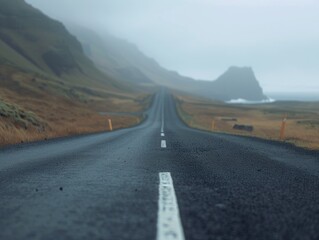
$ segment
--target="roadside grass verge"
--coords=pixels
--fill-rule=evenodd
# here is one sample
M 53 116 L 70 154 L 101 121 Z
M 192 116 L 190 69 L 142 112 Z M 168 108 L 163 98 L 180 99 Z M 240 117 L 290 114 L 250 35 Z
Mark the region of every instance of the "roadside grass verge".
M 202 99 L 187 95 L 175 94 L 174 96 L 176 103 L 178 113 L 183 121 L 189 126 L 195 128 L 215 132 L 229 133 L 237 135 L 250 136 L 271 140 L 280 141 L 279 137 L 283 118 L 287 116 L 286 128 L 284 141 L 308 149 L 319 150 L 319 103 L 297 102 L 278 102 L 269 104 L 251 105 L 233 105 Z M 249 126 L 253 127 L 253 131 L 247 131 L 234 129 L 234 125 Z

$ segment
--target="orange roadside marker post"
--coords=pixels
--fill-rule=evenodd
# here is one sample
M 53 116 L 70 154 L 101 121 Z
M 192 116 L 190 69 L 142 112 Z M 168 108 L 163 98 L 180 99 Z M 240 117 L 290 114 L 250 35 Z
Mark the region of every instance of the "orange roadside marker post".
M 283 117 L 280 133 L 280 140 L 284 140 L 285 138 L 286 123 L 287 121 L 287 115 L 285 115 L 284 119 Z
M 112 120 L 110 119 L 108 119 L 109 126 L 109 130 L 112 131 L 113 131 Z

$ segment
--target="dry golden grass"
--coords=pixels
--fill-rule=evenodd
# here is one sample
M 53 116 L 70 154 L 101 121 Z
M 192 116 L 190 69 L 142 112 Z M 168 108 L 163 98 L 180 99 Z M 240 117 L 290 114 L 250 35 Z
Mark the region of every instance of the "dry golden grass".
M 279 141 L 280 131 L 282 123 L 282 119 L 287 115 L 286 129 L 285 134 L 285 141 L 309 149 L 319 149 L 319 103 L 307 103 L 287 102 L 257 105 L 230 105 L 212 101 L 200 99 L 184 95 L 179 94 L 175 96 L 179 113 L 185 123 L 192 127 L 210 131 L 223 132 L 240 135 L 252 136 Z M 254 131 L 250 132 L 242 131 L 233 129 L 234 124 L 249 125 L 254 126 Z
M 84 96 L 85 101 L 71 98 L 55 92 L 47 85 L 47 88 L 42 88 L 43 84 L 38 76 L 36 82 L 41 84 L 39 86 L 34 83 L 34 77 L 28 73 L 9 71 L 0 67 L 0 145 L 4 145 L 39 140 L 43 140 L 51 138 L 105 131 L 109 131 L 108 119 L 112 119 L 113 129 L 126 128 L 137 124 L 142 121 L 142 116 L 135 116 L 128 113 L 135 112 L 140 112 L 145 110 L 151 102 L 151 96 L 145 94 L 122 96 L 113 95 L 102 97 L 88 96 Z M 101 115 L 100 112 L 129 112 L 118 116 L 110 115 Z M 11 115 L 1 113 L 5 107 L 11 107 Z M 36 121 L 29 121 L 25 114 L 35 117 Z M 48 81 L 44 79 L 43 82 Z
M 25 129 L 20 127 L 15 126 L 11 123 L 6 121 L 0 121 L 0 141 L 1 145 L 4 145 L 31 141 L 42 140 L 64 136 L 78 135 L 88 133 L 100 132 L 105 131 L 109 131 L 108 121 L 108 117 L 95 115 L 95 116 L 77 118 L 76 120 L 69 121 L 66 119 L 61 119 L 53 124 L 48 126 L 50 127 L 44 131 L 40 131 L 34 128 L 29 129 Z M 136 117 L 130 116 L 113 116 L 109 118 L 112 119 L 113 127 L 114 130 L 131 126 L 135 125 L 141 121 L 141 120 Z

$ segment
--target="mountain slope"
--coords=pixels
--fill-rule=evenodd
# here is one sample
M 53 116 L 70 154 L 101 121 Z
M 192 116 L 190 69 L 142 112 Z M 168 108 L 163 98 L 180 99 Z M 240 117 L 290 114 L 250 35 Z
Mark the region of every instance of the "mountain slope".
M 75 84 L 90 86 L 102 86 L 115 89 L 122 86 L 118 82 L 97 70 L 94 65 L 84 54 L 81 45 L 76 38 L 72 36 L 60 22 L 51 19 L 38 10 L 29 5 L 22 0 L 0 0 L 1 5 L 0 12 L 0 58 L 2 63 L 7 63 L 23 69 L 47 74 L 54 77 L 61 78 L 65 81 Z
M 181 76 L 175 72 L 164 69 L 153 59 L 146 56 L 133 44 L 121 39 L 115 37 L 109 34 L 105 34 L 100 36 L 91 30 L 69 23 L 67 25 L 70 32 L 76 36 L 82 44 L 86 54 L 95 64 L 102 71 L 132 83 L 153 83 L 170 87 L 174 87 L 176 82 L 180 82 L 185 85 L 188 82 L 192 83 L 192 80 Z
M 107 126 L 106 122 L 107 114 L 103 116 L 99 112 L 141 112 L 148 106 L 150 99 L 147 94 L 132 88 L 128 84 L 103 73 L 95 67 L 94 63 L 85 55 L 80 42 L 66 30 L 63 24 L 48 17 L 22 0 L 0 0 L 0 145 L 4 143 L 11 143 L 45 138 L 106 130 Z M 128 115 L 112 116 L 114 128 L 127 127 L 140 121 L 141 117 Z
M 108 34 L 100 36 L 92 31 L 72 24 L 68 24 L 68 29 L 77 37 L 84 47 L 86 55 L 98 66 L 101 71 L 111 73 L 115 76 L 137 84 L 144 83 L 153 83 L 171 88 L 188 92 L 209 98 L 227 101 L 228 100 L 241 98 L 245 99 L 258 101 L 266 98 L 251 68 L 240 68 L 232 67 L 225 73 L 215 81 L 200 81 L 187 77 L 181 76 L 176 72 L 168 70 L 162 67 L 154 60 L 146 56 L 134 45 L 124 40 L 116 38 Z

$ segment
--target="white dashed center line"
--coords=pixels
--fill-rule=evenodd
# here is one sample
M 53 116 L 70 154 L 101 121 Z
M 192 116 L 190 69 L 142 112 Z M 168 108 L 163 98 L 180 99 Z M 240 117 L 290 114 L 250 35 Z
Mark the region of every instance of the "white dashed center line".
M 167 147 L 166 142 L 166 140 L 162 140 L 161 143 L 161 148 L 166 148 Z
M 164 120 L 165 122 L 164 118 L 165 120 L 164 115 L 164 104 L 162 101 L 162 110 L 161 117 L 162 117 L 161 121 L 162 119 L 161 124 L 161 133 L 165 132 L 164 131 L 164 123 L 165 125 Z
M 157 227 L 157 240 L 183 240 L 185 239 L 180 217 L 176 196 L 174 188 L 173 181 L 169 172 L 163 172 L 159 174 L 160 181 L 159 188 L 158 220 Z
M 164 128 L 164 105 L 162 102 L 162 112 L 161 127 L 161 137 L 165 137 Z M 166 140 L 161 140 L 161 148 L 165 148 L 167 147 L 166 142 Z

